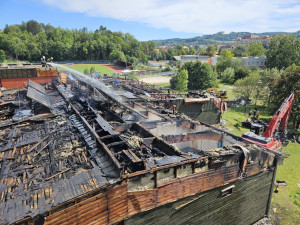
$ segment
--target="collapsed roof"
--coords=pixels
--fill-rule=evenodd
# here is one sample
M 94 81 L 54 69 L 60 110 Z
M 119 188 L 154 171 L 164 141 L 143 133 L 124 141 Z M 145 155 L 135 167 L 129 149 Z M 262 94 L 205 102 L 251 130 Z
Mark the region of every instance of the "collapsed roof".
M 72 74 L 76 81 L 70 88 L 60 83 L 54 84 L 47 90 L 42 86 L 30 81 L 27 90 L 27 95 L 17 92 L 2 96 L 4 102 L 16 105 L 17 111 L 34 110 L 37 105 L 32 103 L 31 99 L 49 108 L 55 109 L 50 112 L 24 116 L 16 120 L 12 120 L 13 113 L 8 114 L 3 112 L 0 123 L 0 131 L 1 135 L 0 146 L 0 223 L 3 224 L 21 221 L 27 217 L 32 218 L 39 215 L 47 216 L 49 211 L 71 200 L 83 195 L 92 196 L 106 187 L 116 185 L 129 178 L 163 168 L 194 163 L 191 172 L 200 171 L 221 163 L 229 164 L 247 159 L 251 163 L 257 165 L 258 170 L 264 170 L 273 166 L 274 160 L 278 155 L 252 145 L 235 136 L 205 124 L 194 121 L 186 116 L 174 113 L 170 110 L 152 103 L 144 93 L 133 93 L 116 85 L 106 85 L 98 80 L 78 74 Z M 242 164 L 238 177 L 246 176 Z M 145 188 L 136 183 L 131 189 L 135 190 Z

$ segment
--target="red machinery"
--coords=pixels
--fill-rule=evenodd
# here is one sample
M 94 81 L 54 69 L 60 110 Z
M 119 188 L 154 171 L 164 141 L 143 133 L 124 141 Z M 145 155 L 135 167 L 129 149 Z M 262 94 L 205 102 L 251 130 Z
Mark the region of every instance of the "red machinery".
M 247 132 L 242 135 L 243 138 L 249 141 L 275 151 L 277 150 L 281 150 L 282 146 L 282 142 L 276 138 L 274 137 L 278 130 L 278 127 L 280 132 L 284 132 L 284 131 L 287 126 L 287 124 L 290 114 L 294 99 L 294 93 L 291 93 L 289 97 L 285 99 L 281 106 L 276 112 L 273 116 L 267 128 L 263 134 L 262 136 L 256 134 L 250 131 Z

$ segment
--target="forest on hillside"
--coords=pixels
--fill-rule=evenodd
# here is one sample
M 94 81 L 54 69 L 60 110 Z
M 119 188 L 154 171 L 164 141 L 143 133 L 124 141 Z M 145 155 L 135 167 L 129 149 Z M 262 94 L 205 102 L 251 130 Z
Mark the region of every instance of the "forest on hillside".
M 221 44 L 231 44 L 236 41 L 236 39 L 240 37 L 241 38 L 246 35 L 256 35 L 260 37 L 267 36 L 274 36 L 283 34 L 287 34 L 287 32 L 267 32 L 261 33 L 239 32 L 232 32 L 228 34 L 226 34 L 223 32 L 217 32 L 219 33 L 208 35 L 198 36 L 198 37 L 182 39 L 178 38 L 162 40 L 154 40 L 158 46 L 174 46 L 178 44 L 186 46 L 188 46 L 192 45 L 196 47 L 199 45 Z M 300 35 L 300 30 L 295 33 L 295 34 Z
M 90 31 L 86 28 L 78 29 L 64 29 L 59 27 L 55 27 L 49 24 L 46 25 L 33 20 L 16 25 L 6 25 L 2 32 L 0 29 L 0 49 L 4 50 L 6 58 L 33 61 L 38 61 L 43 55 L 47 57 L 53 57 L 55 61 L 70 60 L 120 60 L 134 63 L 138 61 L 145 62 L 149 59 L 154 59 L 158 58 L 157 52 L 153 51 L 156 47 L 156 43 L 152 41 L 140 42 L 132 35 L 128 33 L 117 32 L 113 32 L 105 27 L 101 26 L 94 31 Z

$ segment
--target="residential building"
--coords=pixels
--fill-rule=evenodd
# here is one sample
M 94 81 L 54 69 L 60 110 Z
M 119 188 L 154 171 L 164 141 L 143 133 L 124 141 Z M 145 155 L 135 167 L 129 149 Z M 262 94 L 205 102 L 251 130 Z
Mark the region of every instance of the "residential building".
M 218 45 L 218 48 L 219 52 L 220 52 L 224 50 L 228 50 L 233 51 L 234 47 L 234 45 Z
M 204 63 L 209 63 L 209 56 L 201 55 L 182 55 L 178 56 L 174 56 L 173 59 L 179 63 L 181 67 L 184 63 L 189 62 L 193 62 L 200 61 Z
M 247 35 L 242 38 L 238 38 L 236 41 L 236 46 L 241 45 L 245 45 L 247 46 L 252 43 L 261 43 L 265 46 L 267 46 L 269 45 L 272 38 L 272 36 L 269 36 L 259 37 L 256 35 Z
M 260 57 L 235 57 L 239 59 L 243 62 L 243 63 L 245 67 L 251 67 L 256 66 L 262 69 L 266 68 L 265 67 L 265 64 L 266 56 L 262 56 Z
M 259 57 L 234 57 L 234 59 L 240 59 L 245 67 L 251 67 L 256 66 L 262 69 L 266 68 L 265 67 L 266 56 L 261 56 Z M 215 56 L 210 58 L 210 65 L 216 65 L 220 56 Z

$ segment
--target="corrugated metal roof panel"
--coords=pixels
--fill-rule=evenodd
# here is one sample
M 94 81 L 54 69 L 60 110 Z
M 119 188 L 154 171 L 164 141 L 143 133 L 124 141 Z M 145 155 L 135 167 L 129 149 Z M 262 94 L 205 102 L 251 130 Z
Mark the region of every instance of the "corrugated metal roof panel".
M 29 85 L 27 93 L 27 97 L 31 98 L 31 99 L 36 101 L 45 106 L 51 109 L 52 108 L 49 97 L 47 94 L 43 94 L 43 93 L 35 89 L 30 86 Z
M 28 87 L 29 86 L 43 93 L 43 94 L 47 94 L 45 88 L 39 84 L 29 79 L 28 83 Z

